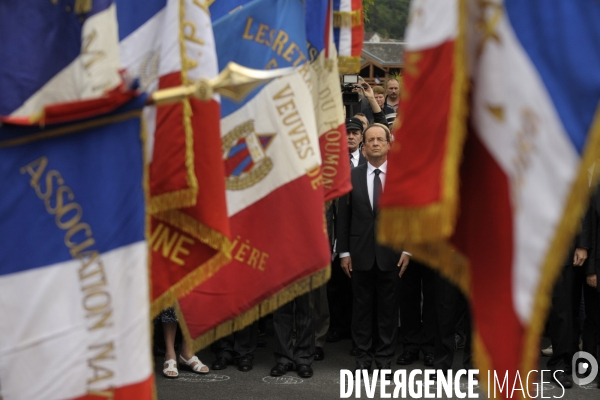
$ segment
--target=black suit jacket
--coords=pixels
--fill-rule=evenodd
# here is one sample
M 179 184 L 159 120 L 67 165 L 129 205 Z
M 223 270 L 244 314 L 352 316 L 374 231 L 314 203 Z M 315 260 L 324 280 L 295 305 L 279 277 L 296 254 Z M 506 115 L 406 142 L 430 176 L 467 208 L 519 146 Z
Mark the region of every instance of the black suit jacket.
M 350 252 L 353 270 L 360 271 L 366 271 L 371 269 L 375 263 L 382 271 L 390 271 L 396 269 L 401 254 L 376 243 L 376 216 L 373 211 L 368 195 L 367 180 L 367 163 L 351 169 L 351 177 L 353 188 L 350 193 L 340 198 L 337 222 L 337 249 L 338 253 Z
M 337 211 L 338 207 L 339 199 L 335 199 L 327 209 L 326 212 L 326 216 L 328 235 L 330 243 L 330 248 L 333 252 L 334 245 L 336 238 L 337 226 Z M 362 153 L 362 151 L 359 151 L 359 159 L 358 166 L 368 163 L 366 159 Z M 336 248 L 336 252 L 339 253 L 339 252 Z
M 591 233 L 591 247 L 588 253 L 588 259 L 584 266 L 586 274 L 596 274 L 600 279 L 600 194 L 599 187 L 596 187 L 591 199 L 591 203 L 583 223 L 586 224 Z M 600 285 L 596 288 L 600 291 Z M 585 224 L 582 230 L 582 232 L 585 228 Z

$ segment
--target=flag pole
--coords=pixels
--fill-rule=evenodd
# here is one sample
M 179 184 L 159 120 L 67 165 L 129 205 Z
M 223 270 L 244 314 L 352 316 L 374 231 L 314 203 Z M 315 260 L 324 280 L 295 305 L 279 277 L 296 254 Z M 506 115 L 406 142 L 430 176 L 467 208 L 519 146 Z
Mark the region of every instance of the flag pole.
M 162 105 L 175 103 L 189 97 L 194 97 L 202 101 L 207 101 L 211 99 L 214 94 L 219 94 L 238 102 L 242 100 L 252 91 L 262 84 L 279 77 L 294 73 L 294 67 L 269 70 L 258 70 L 245 67 L 231 61 L 221 72 L 218 76 L 212 79 L 202 79 L 190 85 L 184 85 L 155 91 L 148 99 L 147 104 Z

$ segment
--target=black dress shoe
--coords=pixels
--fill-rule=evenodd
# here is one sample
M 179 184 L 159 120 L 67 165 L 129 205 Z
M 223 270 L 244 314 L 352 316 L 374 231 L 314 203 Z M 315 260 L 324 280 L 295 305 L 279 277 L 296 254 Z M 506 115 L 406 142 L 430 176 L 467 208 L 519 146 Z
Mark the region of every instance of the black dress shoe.
M 434 358 L 434 354 L 432 353 L 425 353 L 424 356 L 424 365 L 428 367 L 429 367 L 433 366 Z
M 404 351 L 398 358 L 396 362 L 399 365 L 409 365 L 413 363 L 415 361 L 419 359 L 419 355 L 420 354 L 407 351 Z
M 554 373 L 553 374 L 553 380 L 560 385 L 567 389 L 572 388 L 573 384 L 571 377 L 564 372 L 562 371 L 558 371 Z
M 326 339 L 326 342 L 337 342 L 341 340 L 342 340 L 344 335 L 341 332 L 337 331 L 333 331 L 329 333 Z
M 230 361 L 225 358 L 221 357 L 218 358 L 213 362 L 212 367 L 213 370 L 223 370 L 227 368 L 227 367 L 230 363 Z
M 291 369 L 289 365 L 281 363 L 278 363 L 271 369 L 270 374 L 272 376 L 278 377 L 284 375 Z
M 322 347 L 315 347 L 315 351 L 314 360 L 316 361 L 320 361 L 324 360 L 325 355 Z
M 313 376 L 313 371 L 310 365 L 306 364 L 298 364 L 296 370 L 298 375 L 302 378 L 309 378 Z
M 238 370 L 242 372 L 247 372 L 253 369 L 253 359 L 250 357 L 241 357 L 238 362 Z

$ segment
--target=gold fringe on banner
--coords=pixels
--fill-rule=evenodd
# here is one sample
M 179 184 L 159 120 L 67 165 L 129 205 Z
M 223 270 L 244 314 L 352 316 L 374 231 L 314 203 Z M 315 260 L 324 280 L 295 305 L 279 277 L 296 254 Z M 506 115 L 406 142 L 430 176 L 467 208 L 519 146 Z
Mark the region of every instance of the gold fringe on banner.
M 188 188 L 153 196 L 150 200 L 147 207 L 147 213 L 154 214 L 171 210 L 190 207 L 196 205 L 198 192 L 197 188 Z
M 220 232 L 208 227 L 189 215 L 179 210 L 172 210 L 158 213 L 152 216 L 159 220 L 167 223 L 189 234 L 198 240 L 214 249 L 222 251 L 229 255 L 231 250 L 230 248 L 231 244 L 230 240 Z
M 468 300 L 470 297 L 471 276 L 467 257 L 464 255 L 450 243 L 445 241 L 440 241 L 442 242 L 411 245 L 406 245 L 406 250 L 412 254 L 413 258 L 439 271 L 451 282 L 459 288 Z
M 358 27 L 363 25 L 362 10 L 354 10 L 350 12 L 338 11 L 333 11 L 333 28 L 349 28 Z
M 331 273 L 331 265 L 328 266 L 292 284 L 266 299 L 246 312 L 223 323 L 214 328 L 195 339 L 194 340 L 191 336 L 179 304 L 175 302 L 175 309 L 184 338 L 192 349 L 195 352 L 210 345 L 217 340 L 244 328 L 260 318 L 271 313 L 289 301 L 323 285 L 330 279 Z
M 598 175 L 594 174 L 590 187 L 588 177 L 588 169 L 600 156 L 600 103 L 596 111 L 595 117 L 588 136 L 581 164 L 564 209 L 563 215 L 542 265 L 541 275 L 541 281 L 536 292 L 532 314 L 532 319 L 526 329 L 523 347 L 524 356 L 522 370 L 527 371 L 537 368 L 537 363 L 539 351 L 539 339 L 543 331 L 547 315 L 551 302 L 551 295 L 554 284 L 560 273 L 563 262 L 572 244 L 574 238 L 580 226 L 581 220 L 589 203 L 591 195 L 598 182 Z
M 174 191 L 158 194 L 151 196 L 147 206 L 147 212 L 154 214 L 164 211 L 190 207 L 195 206 L 197 201 L 198 187 L 198 182 L 195 171 L 194 152 L 194 132 L 191 119 L 193 115 L 189 97 L 181 100 L 183 111 L 182 124 L 184 128 L 185 140 L 185 158 L 184 163 L 186 171 L 186 179 L 188 187 Z M 179 41 L 182 64 L 181 69 L 181 82 L 185 85 L 190 83 L 188 76 L 188 69 L 195 66 L 187 56 L 185 41 L 184 23 L 185 21 L 185 5 L 183 0 L 180 0 L 180 6 L 179 10 L 180 24 Z
M 352 74 L 360 72 L 360 64 L 361 56 L 338 56 L 338 69 L 339 73 L 344 74 Z
M 460 164 L 462 160 L 462 152 L 467 133 L 466 122 L 468 115 L 468 94 L 469 88 L 466 58 L 466 3 L 462 0 L 459 3 L 459 33 L 455 41 L 454 54 L 454 77 L 451 97 L 450 114 L 447 127 L 448 133 L 441 179 L 442 185 L 442 194 L 439 202 L 423 207 L 396 207 L 382 208 L 378 234 L 378 240 L 382 243 L 398 249 L 406 242 L 416 243 L 433 242 L 448 239 L 454 231 L 456 223 L 458 208 Z
M 180 298 L 190 293 L 195 288 L 210 278 L 215 274 L 226 264 L 231 260 L 230 254 L 223 252 L 218 252 L 215 256 L 196 268 L 159 297 L 152 302 L 151 307 L 151 317 L 154 318 L 163 310 L 171 306 Z

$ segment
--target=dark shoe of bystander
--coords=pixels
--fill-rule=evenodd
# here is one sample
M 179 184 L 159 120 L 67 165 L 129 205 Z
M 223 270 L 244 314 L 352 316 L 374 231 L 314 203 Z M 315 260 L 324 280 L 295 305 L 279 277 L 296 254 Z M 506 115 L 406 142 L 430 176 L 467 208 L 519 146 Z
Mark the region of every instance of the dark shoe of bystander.
M 313 376 L 313 371 L 310 365 L 306 364 L 298 364 L 296 370 L 297 374 L 302 378 L 309 378 Z
M 292 366 L 281 363 L 277 363 L 270 371 L 270 375 L 273 376 L 277 377 L 285 375 L 291 368 L 291 367 Z

